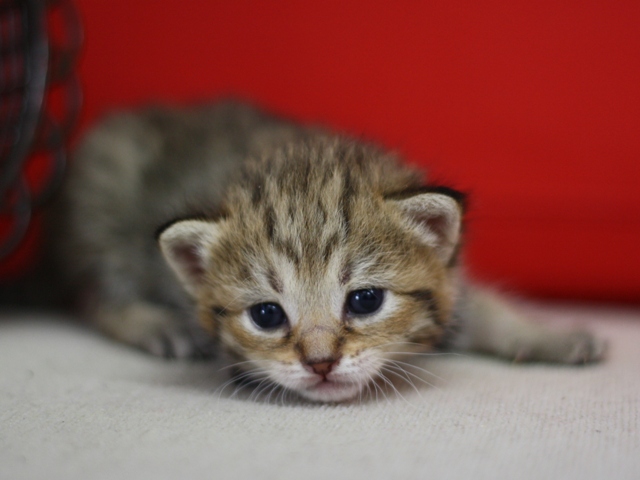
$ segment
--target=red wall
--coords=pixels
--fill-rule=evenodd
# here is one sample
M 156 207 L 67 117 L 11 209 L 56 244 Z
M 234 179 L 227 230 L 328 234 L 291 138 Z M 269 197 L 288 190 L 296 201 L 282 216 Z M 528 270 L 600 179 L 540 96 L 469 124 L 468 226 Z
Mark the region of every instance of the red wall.
M 468 259 L 473 273 L 506 287 L 535 294 L 596 299 L 640 301 L 640 69 L 640 2 L 635 0 L 475 1 L 450 0 L 413 2 L 393 1 L 266 2 L 194 0 L 83 0 L 78 2 L 85 25 L 86 41 L 81 70 L 86 96 L 83 127 L 114 106 L 135 104 L 151 100 L 187 100 L 233 94 L 254 99 L 271 108 L 304 120 L 319 121 L 378 141 L 431 168 L 432 177 L 471 192 Z

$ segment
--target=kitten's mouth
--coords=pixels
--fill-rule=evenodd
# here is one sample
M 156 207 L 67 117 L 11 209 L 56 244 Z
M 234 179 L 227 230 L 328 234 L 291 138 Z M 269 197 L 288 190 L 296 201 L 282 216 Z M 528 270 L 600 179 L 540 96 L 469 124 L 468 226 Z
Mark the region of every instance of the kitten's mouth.
M 308 388 L 311 390 L 316 391 L 332 391 L 338 389 L 343 388 L 344 384 L 332 380 L 324 379 Z
M 353 383 L 347 383 L 328 379 L 324 379 L 306 388 L 301 392 L 302 395 L 311 400 L 327 402 L 337 402 L 347 400 L 352 398 L 360 392 L 360 387 Z

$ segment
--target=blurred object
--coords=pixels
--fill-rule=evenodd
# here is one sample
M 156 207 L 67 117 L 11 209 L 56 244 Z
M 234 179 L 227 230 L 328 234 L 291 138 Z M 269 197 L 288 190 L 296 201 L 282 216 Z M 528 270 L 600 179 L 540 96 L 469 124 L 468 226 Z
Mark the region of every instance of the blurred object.
M 81 102 L 80 85 L 74 70 L 82 39 L 79 17 L 72 3 L 65 0 L 0 0 L 0 258 L 4 270 L 16 255 L 20 256 L 16 250 L 24 243 L 34 244 L 25 238 L 30 230 L 34 214 L 49 200 L 59 185 L 63 175 L 67 157 L 66 140 L 76 122 Z

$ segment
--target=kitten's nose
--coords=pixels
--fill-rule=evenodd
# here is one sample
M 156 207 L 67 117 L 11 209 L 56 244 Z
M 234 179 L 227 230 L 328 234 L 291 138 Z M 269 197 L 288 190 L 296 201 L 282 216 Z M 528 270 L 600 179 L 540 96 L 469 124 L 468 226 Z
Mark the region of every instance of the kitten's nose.
M 315 373 L 324 377 L 330 373 L 335 365 L 337 364 L 338 360 L 331 359 L 327 359 L 319 362 L 309 362 L 305 365 L 307 369 Z

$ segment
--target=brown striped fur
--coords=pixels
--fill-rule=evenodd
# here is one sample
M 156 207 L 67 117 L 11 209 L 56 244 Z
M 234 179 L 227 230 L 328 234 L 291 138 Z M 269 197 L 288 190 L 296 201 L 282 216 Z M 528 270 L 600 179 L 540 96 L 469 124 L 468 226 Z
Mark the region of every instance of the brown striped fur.
M 212 268 L 208 270 L 198 295 L 202 322 L 240 356 L 262 364 L 275 361 L 292 365 L 311 363 L 328 358 L 349 358 L 365 350 L 382 352 L 403 349 L 402 342 L 419 342 L 429 349 L 437 343 L 451 316 L 455 280 L 447 269 L 406 225 L 406 221 L 387 198 L 421 185 L 421 175 L 373 148 L 337 137 L 321 136 L 284 147 L 246 164 L 237 183 L 231 186 L 222 207 L 224 219 L 219 221 L 221 234 L 209 255 Z M 397 303 L 394 311 L 381 320 L 349 318 L 342 306 L 349 291 L 372 286 L 386 289 Z M 257 328 L 247 328 L 246 309 L 252 304 L 273 300 L 288 308 L 291 325 L 276 334 L 260 332 Z
M 598 359 L 600 352 L 591 337 L 554 337 L 523 322 L 500 302 L 483 293 L 461 286 L 457 265 L 464 198 L 449 188 L 425 186 L 422 173 L 401 163 L 394 156 L 368 144 L 275 118 L 240 104 L 223 104 L 182 110 L 153 109 L 111 117 L 92 132 L 79 148 L 56 222 L 59 250 L 69 284 L 84 300 L 84 314 L 111 337 L 164 356 L 191 356 L 222 347 L 244 362 L 247 370 L 255 369 L 257 380 L 267 379 L 312 400 L 337 401 L 357 396 L 378 374 L 394 353 L 435 348 L 447 332 L 473 319 L 472 337 L 462 335 L 453 344 L 510 358 L 526 353 L 531 359 L 567 362 Z M 350 291 L 377 287 L 385 292 L 381 310 L 366 316 L 351 315 L 345 306 Z M 261 329 L 251 320 L 250 307 L 265 302 L 279 303 L 287 314 L 287 324 L 272 330 Z M 510 326 L 508 341 L 489 333 L 495 319 Z M 155 230 L 165 259 L 153 242 Z

